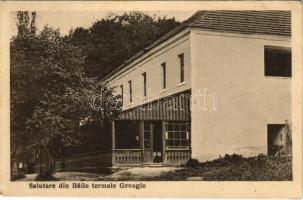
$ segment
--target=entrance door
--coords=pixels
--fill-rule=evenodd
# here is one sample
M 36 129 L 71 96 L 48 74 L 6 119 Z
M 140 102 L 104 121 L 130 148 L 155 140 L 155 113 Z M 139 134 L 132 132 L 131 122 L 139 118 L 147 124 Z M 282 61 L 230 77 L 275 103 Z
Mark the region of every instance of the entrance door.
M 144 122 L 143 135 L 143 163 L 152 163 L 153 161 L 153 128 L 153 124 L 150 122 Z
M 162 126 L 162 122 L 158 121 L 153 123 L 153 163 L 162 163 L 163 161 L 163 147 Z
M 151 122 L 144 122 L 143 135 L 143 163 L 162 163 L 163 161 L 163 149 L 162 128 L 162 123 L 159 121 L 155 121 Z

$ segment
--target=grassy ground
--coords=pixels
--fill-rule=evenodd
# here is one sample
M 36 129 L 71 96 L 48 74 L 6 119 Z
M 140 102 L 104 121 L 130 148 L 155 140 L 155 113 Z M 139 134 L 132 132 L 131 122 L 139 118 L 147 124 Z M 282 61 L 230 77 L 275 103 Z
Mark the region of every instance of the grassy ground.
M 211 161 L 201 163 L 196 160 L 192 159 L 187 163 L 187 166 L 177 168 L 171 167 L 132 167 L 118 170 L 118 171 L 110 173 L 76 172 L 57 172 L 51 180 L 44 180 L 47 181 L 125 181 L 183 181 L 187 180 L 196 181 L 281 181 L 292 180 L 292 162 L 291 157 L 272 158 L 261 155 L 257 157 L 245 158 L 239 155 L 226 155 L 225 157 Z M 37 174 L 27 174 L 25 179 L 24 177 L 21 181 L 35 181 Z
M 225 181 L 288 181 L 292 180 L 292 164 L 291 157 L 272 158 L 260 155 L 262 156 L 248 158 L 244 158 L 238 155 L 227 155 L 223 158 L 218 159 L 208 162 L 200 163 L 195 160 L 190 161 L 185 168 L 162 174 L 158 177 L 146 178 L 143 180 L 151 180 L 180 181 L 184 180 Z

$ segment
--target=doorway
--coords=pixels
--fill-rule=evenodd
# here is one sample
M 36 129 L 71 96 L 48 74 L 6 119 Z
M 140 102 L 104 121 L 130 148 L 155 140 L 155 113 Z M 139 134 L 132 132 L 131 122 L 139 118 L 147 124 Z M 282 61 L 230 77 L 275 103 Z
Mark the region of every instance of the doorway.
M 149 122 L 151 121 L 146 121 L 144 122 L 143 135 L 143 147 L 144 145 L 143 152 L 143 163 L 147 164 L 150 163 L 162 163 L 163 161 L 163 146 L 162 127 L 162 123 L 161 121 L 157 121 Z
M 275 156 L 281 153 L 285 147 L 286 145 L 286 134 L 285 124 L 268 124 L 267 127 L 267 142 L 268 152 L 268 156 Z
M 163 147 L 162 126 L 162 122 L 160 121 L 158 122 L 154 122 L 153 125 L 153 159 L 153 163 L 162 163 L 163 161 Z

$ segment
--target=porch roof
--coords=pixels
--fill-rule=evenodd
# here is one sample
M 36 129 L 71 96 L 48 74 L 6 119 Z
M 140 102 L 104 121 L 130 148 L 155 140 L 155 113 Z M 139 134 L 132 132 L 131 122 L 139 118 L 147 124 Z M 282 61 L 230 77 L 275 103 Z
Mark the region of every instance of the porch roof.
M 191 94 L 190 90 L 184 92 L 175 94 L 174 95 L 165 97 L 145 104 L 125 111 L 124 110 L 116 120 L 158 120 L 179 121 L 190 121 L 191 116 L 190 113 L 190 104 L 191 98 L 190 94 Z

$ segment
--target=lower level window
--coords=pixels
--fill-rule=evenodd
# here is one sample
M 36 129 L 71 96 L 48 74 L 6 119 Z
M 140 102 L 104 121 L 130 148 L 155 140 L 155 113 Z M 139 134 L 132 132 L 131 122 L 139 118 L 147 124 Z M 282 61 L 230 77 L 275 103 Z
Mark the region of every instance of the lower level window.
M 189 133 L 190 135 L 189 128 L 189 124 L 187 123 L 181 123 L 177 122 L 173 123 L 169 122 L 170 123 L 166 123 L 166 131 L 165 135 L 166 143 L 166 147 L 169 149 L 188 149 L 189 147 Z
M 267 127 L 267 139 L 268 155 L 271 156 L 277 156 L 282 154 L 291 155 L 291 146 L 292 141 L 291 136 L 291 132 L 290 127 L 288 123 L 284 124 L 268 124 Z

